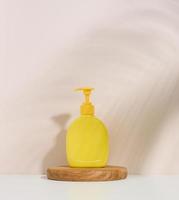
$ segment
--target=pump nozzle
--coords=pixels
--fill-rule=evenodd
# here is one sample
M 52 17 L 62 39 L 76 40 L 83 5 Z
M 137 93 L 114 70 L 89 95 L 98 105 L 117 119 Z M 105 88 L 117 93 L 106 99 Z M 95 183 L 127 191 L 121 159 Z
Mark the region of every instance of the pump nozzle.
M 80 110 L 81 114 L 84 115 L 94 115 L 94 107 L 90 101 L 89 96 L 90 98 L 91 91 L 95 89 L 94 88 L 90 88 L 87 87 L 83 88 L 77 88 L 76 91 L 82 91 L 85 97 L 85 100 L 83 104 L 81 105 Z

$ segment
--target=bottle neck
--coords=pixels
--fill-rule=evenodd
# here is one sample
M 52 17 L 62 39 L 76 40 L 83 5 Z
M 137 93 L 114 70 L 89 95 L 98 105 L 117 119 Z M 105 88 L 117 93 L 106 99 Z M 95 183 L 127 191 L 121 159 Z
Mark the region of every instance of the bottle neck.
M 89 115 L 87 116 L 91 115 L 89 116 L 94 116 L 94 107 L 89 101 L 88 103 L 87 102 L 83 103 L 80 107 L 80 114 L 83 115 Z

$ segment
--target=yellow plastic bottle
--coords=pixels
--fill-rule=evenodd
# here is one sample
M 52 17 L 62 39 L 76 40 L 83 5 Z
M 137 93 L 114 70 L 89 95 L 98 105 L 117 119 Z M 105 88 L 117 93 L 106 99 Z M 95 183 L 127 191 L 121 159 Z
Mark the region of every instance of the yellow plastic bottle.
M 89 98 L 90 94 L 93 89 L 91 88 L 80 88 L 76 90 L 79 91 L 83 91 L 83 92 L 85 96 L 85 102 L 81 105 L 80 110 L 81 116 L 72 122 L 72 123 L 68 129 L 66 139 L 66 145 L 67 159 L 70 167 L 104 167 L 107 163 L 109 151 L 108 136 L 108 132 L 104 124 L 98 119 L 94 116 L 94 107 L 90 101 Z

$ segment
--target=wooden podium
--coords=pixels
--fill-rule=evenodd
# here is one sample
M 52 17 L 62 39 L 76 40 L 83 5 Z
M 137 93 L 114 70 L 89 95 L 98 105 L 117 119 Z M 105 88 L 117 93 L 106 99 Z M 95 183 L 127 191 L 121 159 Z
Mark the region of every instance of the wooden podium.
M 113 166 L 108 166 L 100 168 L 74 168 L 66 166 L 61 166 L 57 167 L 49 167 L 47 170 L 47 175 L 48 179 L 62 181 L 108 181 L 124 179 L 127 177 L 127 170 L 125 167 Z

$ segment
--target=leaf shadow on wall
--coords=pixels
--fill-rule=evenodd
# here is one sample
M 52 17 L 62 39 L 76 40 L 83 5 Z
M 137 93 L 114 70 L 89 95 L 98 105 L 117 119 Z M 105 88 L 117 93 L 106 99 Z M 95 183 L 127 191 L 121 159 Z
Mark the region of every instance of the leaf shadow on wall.
M 170 153 L 170 157 L 167 157 L 166 153 L 163 149 L 163 146 L 160 147 L 161 151 L 159 152 L 155 150 L 158 149 L 158 145 L 164 145 L 165 143 L 163 138 L 167 136 L 161 130 L 168 122 L 171 116 L 176 112 L 178 112 L 178 106 L 177 99 L 179 99 L 179 95 L 177 96 L 176 91 L 179 85 L 175 79 L 172 81 L 177 83 L 173 85 L 172 90 L 165 91 L 165 92 L 154 86 L 150 91 L 148 87 L 137 90 L 133 102 L 121 103 L 121 105 L 115 105 L 115 112 L 111 118 L 107 120 L 108 122 L 112 140 L 112 147 L 111 151 L 112 157 L 109 161 L 113 164 L 117 162 L 119 165 L 123 165 L 128 167 L 130 173 L 147 173 L 151 172 L 160 173 L 165 173 L 169 171 L 171 163 L 172 156 Z M 171 141 L 167 141 L 169 146 L 168 153 L 177 148 L 176 146 L 172 145 Z M 160 159 L 163 155 L 165 153 L 165 160 Z M 155 166 L 160 166 L 160 170 L 156 169 L 155 170 Z M 147 92 L 140 93 L 141 90 L 146 90 Z M 167 134 L 173 135 L 169 131 Z
M 53 70 L 53 79 L 58 81 L 58 85 L 70 87 L 86 83 L 100 90 L 106 88 L 103 91 L 109 101 L 105 101 L 101 98 L 96 102 L 100 102 L 98 109 L 106 107 L 106 111 L 101 113 L 105 123 L 109 127 L 110 137 L 110 157 L 109 164 L 125 165 L 131 173 L 145 173 L 151 171 L 168 172 L 169 168 L 170 158 L 160 159 L 166 153 L 163 149 L 164 143 L 171 147 L 170 151 L 178 148 L 174 146 L 172 141 L 167 142 L 163 142 L 165 133 L 162 129 L 168 122 L 173 114 L 178 110 L 179 102 L 179 93 L 177 92 L 179 87 L 179 71 L 177 58 L 173 56 L 175 45 L 175 38 L 171 37 L 169 42 L 167 33 L 165 35 L 165 29 L 161 29 L 157 34 L 150 34 L 150 32 L 137 28 L 133 30 L 133 25 L 130 30 L 129 28 L 121 25 L 122 26 L 116 29 L 110 27 L 99 29 L 85 36 L 83 40 L 78 43 L 67 52 L 61 60 L 56 62 L 58 64 Z M 68 73 L 59 79 L 61 72 L 59 65 L 64 66 Z M 146 28 L 150 28 L 145 21 Z
M 46 155 L 44 159 L 43 158 L 42 169 L 44 173 L 48 167 L 53 166 L 57 166 L 66 164 L 66 138 L 66 134 L 67 130 L 66 129 L 67 123 L 70 118 L 70 115 L 65 113 L 66 114 L 62 114 L 52 117 L 52 120 L 59 126 L 60 130 L 54 139 L 54 145 L 49 151 Z

